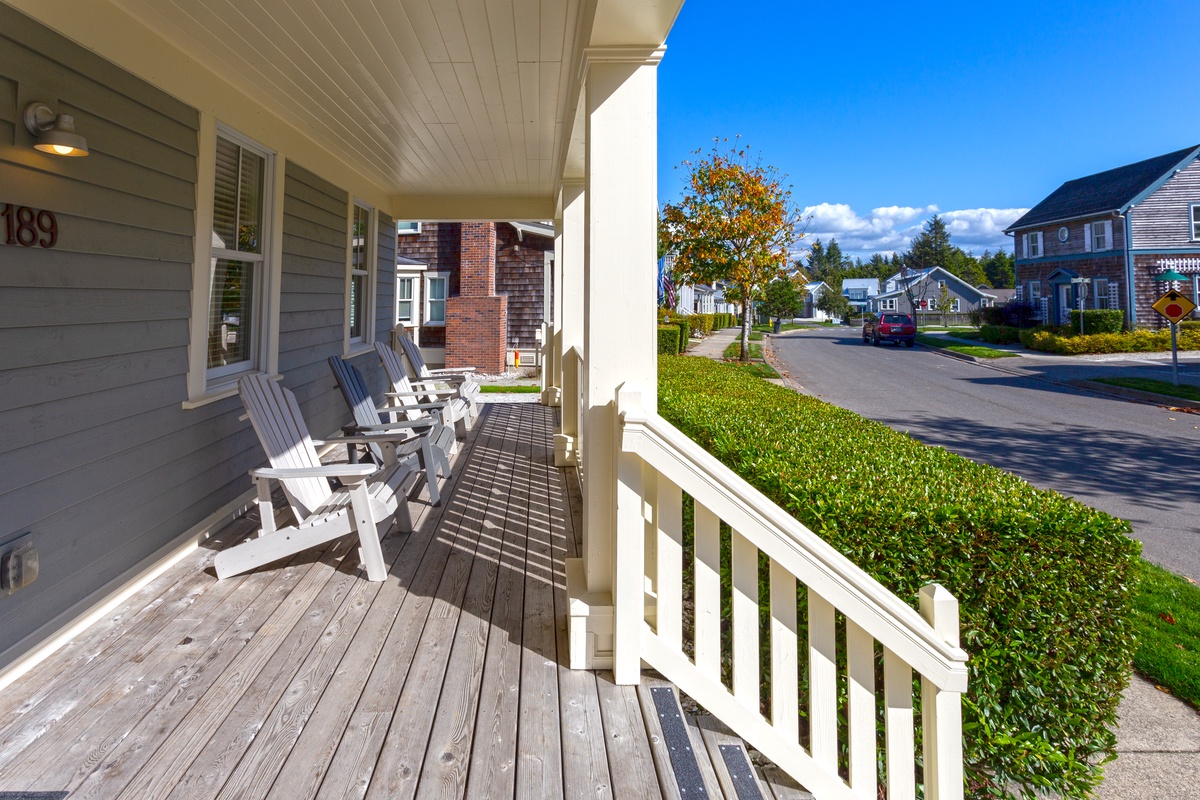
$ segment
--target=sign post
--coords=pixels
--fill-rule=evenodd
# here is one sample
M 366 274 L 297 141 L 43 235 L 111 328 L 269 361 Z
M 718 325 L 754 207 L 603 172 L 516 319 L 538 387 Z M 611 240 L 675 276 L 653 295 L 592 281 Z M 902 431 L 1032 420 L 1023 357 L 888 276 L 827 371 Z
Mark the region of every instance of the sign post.
M 1085 277 L 1077 277 L 1071 279 L 1071 283 L 1075 285 L 1077 296 L 1077 302 L 1080 318 L 1080 335 L 1084 335 L 1084 319 L 1085 301 L 1088 295 L 1088 288 L 1090 284 L 1091 278 Z
M 1152 308 L 1170 322 L 1171 330 L 1172 358 L 1172 372 L 1173 384 L 1178 386 L 1177 329 L 1178 322 L 1191 313 L 1197 307 L 1187 298 L 1173 288 L 1152 304 Z

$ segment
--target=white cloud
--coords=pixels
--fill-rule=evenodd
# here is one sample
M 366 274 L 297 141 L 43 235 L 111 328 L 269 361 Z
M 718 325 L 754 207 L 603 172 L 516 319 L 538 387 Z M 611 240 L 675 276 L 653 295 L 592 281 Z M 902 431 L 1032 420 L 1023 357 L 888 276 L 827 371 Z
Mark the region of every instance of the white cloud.
M 937 204 L 921 207 L 889 206 L 872 209 L 868 214 L 862 216 L 847 204 L 822 203 L 804 208 L 803 215 L 807 223 L 805 240 L 819 239 L 826 244 L 835 237 L 842 251 L 853 257 L 866 258 L 877 252 L 888 254 L 905 251 L 933 214 L 939 213 L 946 223 L 953 244 L 979 254 L 984 250 L 1011 249 L 1012 240 L 1003 234 L 1003 230 L 1027 210 L 982 208 L 941 212 Z

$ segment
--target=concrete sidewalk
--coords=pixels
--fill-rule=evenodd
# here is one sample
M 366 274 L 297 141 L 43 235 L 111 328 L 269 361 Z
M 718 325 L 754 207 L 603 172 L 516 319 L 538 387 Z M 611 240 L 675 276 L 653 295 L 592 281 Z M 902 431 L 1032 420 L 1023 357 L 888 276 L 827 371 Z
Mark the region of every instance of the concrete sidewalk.
M 1096 793 L 1097 800 L 1200 800 L 1200 714 L 1183 701 L 1155 687 L 1153 683 L 1134 672 L 1119 708 L 1117 759 L 1105 766 L 1105 779 Z M 1163 379 L 1163 371 L 1170 375 L 1169 354 L 1164 365 L 1161 354 L 1123 354 L 1107 357 L 1030 356 L 980 364 L 987 367 L 1062 383 L 1113 373 L 1115 367 L 1120 366 L 1120 374 Z M 714 334 L 690 347 L 687 354 L 721 359 L 726 346 L 740 335 L 740 329 L 727 329 Z M 1200 356 L 1190 356 L 1180 361 L 1180 383 L 1200 383 Z M 770 339 L 764 338 L 764 354 L 770 364 Z

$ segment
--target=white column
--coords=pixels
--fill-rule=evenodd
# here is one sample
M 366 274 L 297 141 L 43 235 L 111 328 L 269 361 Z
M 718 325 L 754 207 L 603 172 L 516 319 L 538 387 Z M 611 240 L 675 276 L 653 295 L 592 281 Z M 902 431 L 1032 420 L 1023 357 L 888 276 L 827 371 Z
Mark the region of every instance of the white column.
M 581 465 L 583 496 L 583 563 L 568 571 L 568 590 L 573 602 L 583 595 L 597 620 L 586 624 L 597 657 L 608 644 L 607 659 L 593 658 L 592 669 L 611 662 L 611 639 L 602 634 L 605 596 L 610 605 L 614 584 L 618 489 L 615 398 L 619 388 L 637 392 L 646 411 L 656 411 L 656 168 L 656 69 L 664 47 L 598 47 L 585 50 L 584 95 L 586 121 L 585 168 L 583 351 L 585 360 Z M 579 629 L 585 620 L 572 613 L 571 624 Z M 572 586 L 571 573 L 585 584 Z M 583 666 L 572 652 L 572 666 Z M 572 642 L 584 638 L 572 631 Z
M 547 321 L 544 330 L 541 403 L 553 407 L 561 406 L 562 368 L 561 334 L 562 304 L 562 278 L 561 274 L 562 248 L 561 189 L 558 212 L 554 221 L 554 248 L 545 277 L 544 288 L 545 317 Z
M 558 282 L 556 289 L 556 317 L 558 349 L 557 367 L 561 377 L 561 425 L 555 436 L 555 466 L 577 466 L 580 409 L 579 396 L 579 378 L 575 372 L 576 358 L 583 350 L 584 284 L 584 184 L 582 180 L 574 181 L 564 180 L 562 184 L 562 223 L 557 223 L 555 277 Z

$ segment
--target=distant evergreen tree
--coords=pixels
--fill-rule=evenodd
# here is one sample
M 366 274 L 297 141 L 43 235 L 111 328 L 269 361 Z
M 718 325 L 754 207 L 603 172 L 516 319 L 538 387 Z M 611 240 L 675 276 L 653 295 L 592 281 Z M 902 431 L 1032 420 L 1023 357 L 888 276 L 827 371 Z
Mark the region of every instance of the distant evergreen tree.
M 903 256 L 904 264 L 912 271 L 922 271 L 934 266 L 946 266 L 951 260 L 953 247 L 950 243 L 950 236 L 944 221 L 940 216 L 935 214 L 926 223 L 923 231 L 912 242 L 909 249 Z
M 986 250 L 980 259 L 981 267 L 986 275 L 989 285 L 994 288 L 1015 288 L 1015 258 L 1013 254 L 1000 250 L 993 254 Z

